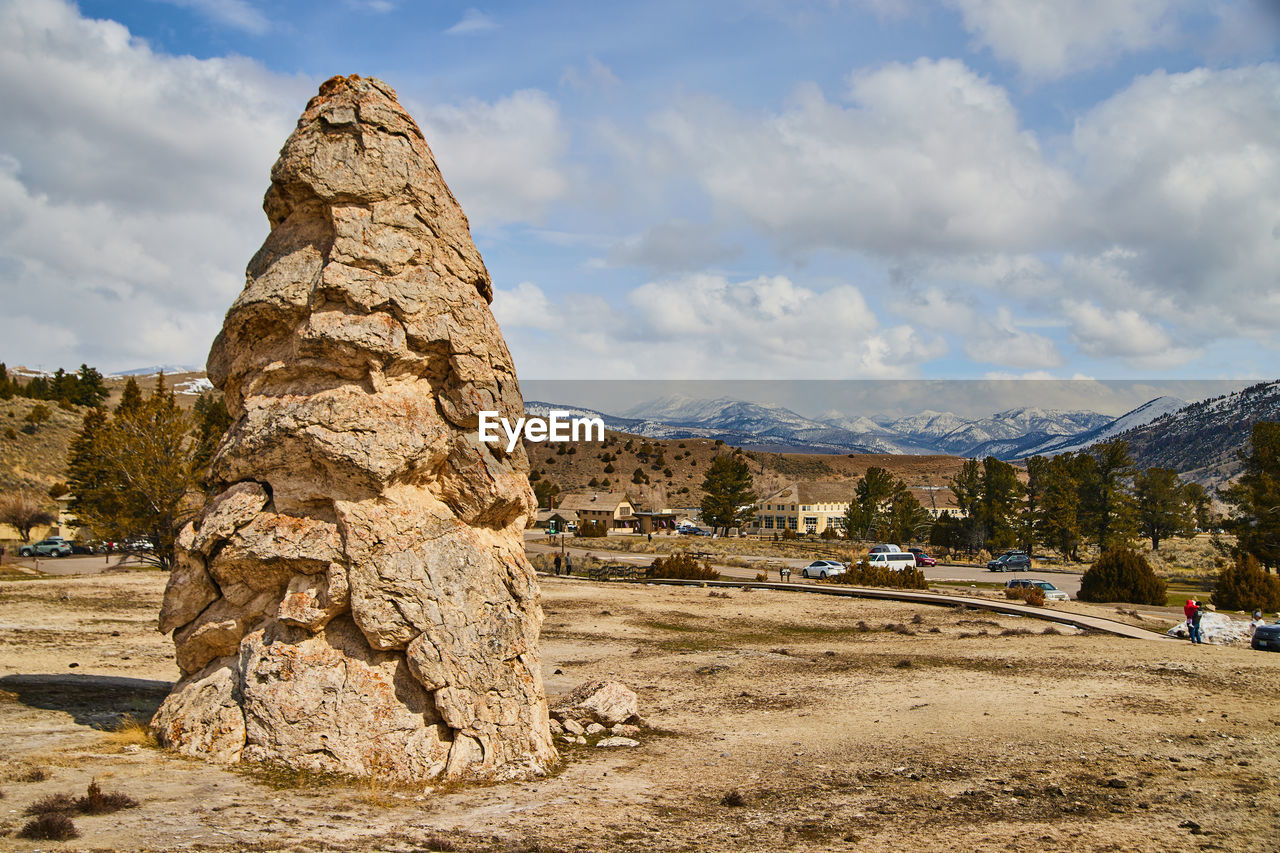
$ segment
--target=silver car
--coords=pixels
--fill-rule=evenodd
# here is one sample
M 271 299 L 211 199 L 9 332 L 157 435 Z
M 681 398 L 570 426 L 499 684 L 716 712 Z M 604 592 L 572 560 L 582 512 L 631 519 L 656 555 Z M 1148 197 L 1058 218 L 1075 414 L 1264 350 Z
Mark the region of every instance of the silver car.
M 1006 588 L 1033 587 L 1039 587 L 1043 592 L 1046 600 L 1054 600 L 1065 601 L 1070 600 L 1069 594 L 1056 588 L 1053 584 L 1045 580 L 1039 579 L 1026 578 L 1011 580 L 1006 583 Z
M 831 576 L 846 573 L 847 567 L 839 561 L 823 559 L 815 561 L 802 569 L 801 574 L 803 578 L 825 579 Z

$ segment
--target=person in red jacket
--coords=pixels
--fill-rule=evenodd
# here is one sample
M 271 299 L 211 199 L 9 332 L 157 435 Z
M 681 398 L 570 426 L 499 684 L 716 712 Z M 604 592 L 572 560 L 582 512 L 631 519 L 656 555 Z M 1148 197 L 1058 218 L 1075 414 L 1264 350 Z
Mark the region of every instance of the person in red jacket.
M 1199 603 L 1192 599 L 1188 599 L 1184 607 L 1184 613 L 1189 635 L 1191 642 L 1199 644 L 1203 642 L 1200 633 L 1200 608 Z

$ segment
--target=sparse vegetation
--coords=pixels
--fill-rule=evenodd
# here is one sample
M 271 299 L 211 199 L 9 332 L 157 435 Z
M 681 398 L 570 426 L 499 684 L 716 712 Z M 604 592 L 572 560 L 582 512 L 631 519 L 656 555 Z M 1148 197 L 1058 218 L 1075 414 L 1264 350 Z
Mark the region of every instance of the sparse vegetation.
M 893 569 L 883 565 L 872 566 L 862 560 L 843 574 L 833 576 L 828 582 L 858 586 L 889 587 L 903 589 L 928 589 L 928 584 L 921 569 L 908 567 Z
M 648 576 L 652 578 L 658 578 L 702 580 L 720 580 L 720 573 L 711 568 L 709 563 L 701 563 L 686 554 L 676 554 L 666 558 L 659 558 L 654 561 L 648 572 Z
M 1046 600 L 1043 590 L 1038 587 L 1026 587 L 1006 588 L 1004 591 L 1006 598 L 1012 600 L 1018 600 L 1033 606 L 1043 606 Z

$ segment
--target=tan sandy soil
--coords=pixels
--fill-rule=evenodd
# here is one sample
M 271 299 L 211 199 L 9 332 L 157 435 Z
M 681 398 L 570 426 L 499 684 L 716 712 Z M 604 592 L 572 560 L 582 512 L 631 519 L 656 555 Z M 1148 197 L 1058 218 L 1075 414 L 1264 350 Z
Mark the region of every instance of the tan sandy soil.
M 635 687 L 651 728 L 636 749 L 565 747 L 562 771 L 544 780 L 428 791 L 227 770 L 112 740 L 103 731 L 123 714 L 149 714 L 176 675 L 171 644 L 153 629 L 164 578 L 151 572 L 0 583 L 0 849 L 131 851 L 173 850 L 390 851 L 1073 850 L 1274 849 L 1280 766 L 1280 707 L 1274 699 L 1280 656 L 1227 648 L 1044 632 L 1045 623 L 978 612 L 778 592 L 611 585 L 547 577 L 543 651 L 548 692 L 565 692 L 589 678 L 615 678 Z M 33 800 L 54 793 L 80 794 L 95 776 L 106 791 L 123 791 L 142 802 L 136 810 L 74 818 L 82 837 L 65 843 L 13 838 Z M 50 770 L 46 781 L 18 781 L 34 764 Z M 743 805 L 721 804 L 735 790 Z M 1205 834 L 1178 825 L 1193 820 Z

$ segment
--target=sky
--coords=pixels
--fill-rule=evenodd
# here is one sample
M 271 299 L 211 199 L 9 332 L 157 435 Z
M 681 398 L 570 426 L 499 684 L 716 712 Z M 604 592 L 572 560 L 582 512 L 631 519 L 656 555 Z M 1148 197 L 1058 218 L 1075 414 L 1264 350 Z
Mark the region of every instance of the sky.
M 495 285 L 494 309 L 522 379 L 1137 379 L 1162 381 L 1276 378 L 1280 351 L 1280 4 L 1272 0 L 788 0 L 494 3 L 322 0 L 0 0 L 0 361 L 50 369 L 88 363 L 112 372 L 154 364 L 201 365 L 268 226 L 260 206 L 272 163 L 308 99 L 328 76 L 355 73 L 387 80 L 422 127 L 446 180 L 463 206 Z

